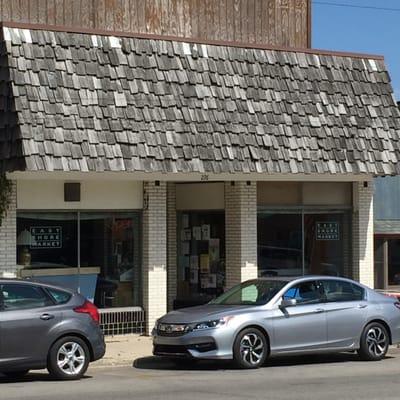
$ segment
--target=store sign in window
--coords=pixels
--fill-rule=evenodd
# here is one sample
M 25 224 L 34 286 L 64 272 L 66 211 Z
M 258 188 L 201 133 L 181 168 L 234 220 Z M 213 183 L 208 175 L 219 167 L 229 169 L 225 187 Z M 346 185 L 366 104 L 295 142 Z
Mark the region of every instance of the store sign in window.
M 31 248 L 62 248 L 62 227 L 58 226 L 36 226 L 30 228 L 30 232 L 32 237 L 31 242 Z
M 316 225 L 316 239 L 319 240 L 340 240 L 339 233 L 339 223 L 337 222 L 317 222 Z

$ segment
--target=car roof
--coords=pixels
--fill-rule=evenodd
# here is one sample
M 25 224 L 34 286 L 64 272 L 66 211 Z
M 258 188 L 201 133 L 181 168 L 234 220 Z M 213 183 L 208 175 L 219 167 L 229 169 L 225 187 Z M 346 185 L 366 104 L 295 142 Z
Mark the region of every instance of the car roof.
M 23 284 L 39 286 L 52 289 L 61 290 L 74 295 L 75 291 L 71 289 L 62 287 L 55 285 L 42 282 L 34 281 L 36 280 L 31 280 L 16 278 L 0 278 L 0 284 L 9 283 L 19 284 Z
M 361 284 L 352 280 L 348 278 L 338 276 L 326 275 L 306 275 L 302 276 L 282 276 L 262 277 L 258 278 L 255 280 L 274 281 L 281 281 L 288 282 L 297 281 L 302 282 L 300 281 L 317 280 L 338 280 L 345 281 L 353 283 Z

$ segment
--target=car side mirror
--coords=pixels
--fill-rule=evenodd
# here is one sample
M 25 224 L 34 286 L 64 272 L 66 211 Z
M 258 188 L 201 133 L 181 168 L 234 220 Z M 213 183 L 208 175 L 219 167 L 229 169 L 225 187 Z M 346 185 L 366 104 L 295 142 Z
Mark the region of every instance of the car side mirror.
M 282 299 L 281 303 L 279 307 L 283 309 L 287 308 L 288 307 L 292 307 L 297 305 L 297 300 L 293 298 L 282 298 Z

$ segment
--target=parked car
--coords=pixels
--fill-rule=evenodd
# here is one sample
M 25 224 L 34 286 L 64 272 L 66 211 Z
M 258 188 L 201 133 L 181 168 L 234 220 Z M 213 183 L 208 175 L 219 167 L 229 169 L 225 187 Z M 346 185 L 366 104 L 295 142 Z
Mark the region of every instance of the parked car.
M 85 373 L 90 362 L 102 358 L 105 352 L 104 337 L 99 327 L 99 316 L 97 308 L 82 296 L 74 292 L 54 286 L 20 280 L 0 279 L 0 372 L 10 377 L 23 377 L 29 370 L 47 368 L 51 375 L 58 379 L 72 380 L 81 378 Z
M 251 280 L 234 287 L 206 305 L 177 310 L 170 312 L 158 320 L 153 331 L 154 355 L 176 358 L 181 357 L 196 359 L 233 359 L 240 368 L 256 368 L 262 366 L 267 357 L 288 354 L 299 354 L 321 352 L 357 351 L 364 360 L 380 360 L 385 357 L 389 344 L 400 343 L 400 304 L 397 299 L 382 295 L 367 287 L 348 279 L 328 276 L 309 276 L 298 278 L 271 277 Z

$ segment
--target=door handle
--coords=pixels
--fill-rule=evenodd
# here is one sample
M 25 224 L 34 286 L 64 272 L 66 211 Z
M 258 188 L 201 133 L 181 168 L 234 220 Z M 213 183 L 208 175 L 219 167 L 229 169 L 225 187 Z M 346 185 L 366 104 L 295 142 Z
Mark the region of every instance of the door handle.
M 321 308 L 318 308 L 314 310 L 314 313 L 321 313 L 325 311 L 325 310 Z
M 49 320 L 54 318 L 54 315 L 49 314 L 45 313 L 46 314 L 42 314 L 40 317 L 41 320 Z
M 357 307 L 358 309 L 362 309 L 367 307 L 367 304 L 359 304 Z

